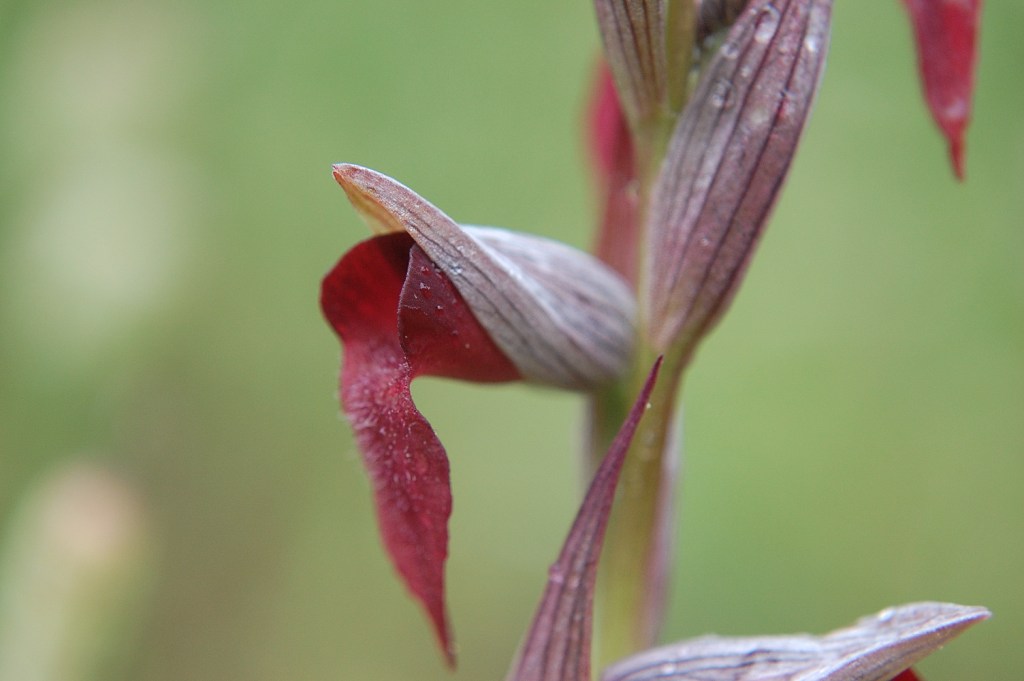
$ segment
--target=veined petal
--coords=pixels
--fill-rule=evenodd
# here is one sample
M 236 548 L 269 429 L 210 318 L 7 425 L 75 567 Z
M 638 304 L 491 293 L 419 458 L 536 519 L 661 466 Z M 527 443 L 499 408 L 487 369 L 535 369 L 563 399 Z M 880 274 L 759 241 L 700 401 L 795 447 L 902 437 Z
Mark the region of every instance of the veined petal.
M 903 0 L 912 22 L 918 55 L 918 65 L 927 103 L 934 119 L 947 139 L 953 168 L 958 179 L 964 180 L 964 134 L 970 118 L 976 58 L 976 38 L 982 0 Z
M 617 663 L 605 671 L 602 681 L 681 681 L 695 679 L 703 681 L 889 681 L 972 625 L 989 617 L 990 613 L 984 608 L 938 603 L 918 603 L 891 608 L 860 620 L 852 626 L 820 637 L 805 635 L 742 638 L 704 637 L 644 652 Z
M 665 0 L 595 0 L 595 8 L 605 52 L 617 85 L 627 117 L 635 130 L 660 114 L 667 97 Z
M 549 571 L 548 583 L 527 636 L 506 681 L 590 681 L 590 653 L 593 597 L 597 566 L 621 468 L 630 444 L 646 408 L 661 364 L 660 357 L 652 369 L 642 390 L 594 477 L 558 558 Z
M 449 278 L 490 336 L 526 380 L 573 389 L 593 389 L 623 374 L 632 351 L 635 304 L 629 288 L 616 273 L 592 256 L 554 241 L 494 228 L 462 227 L 410 189 L 383 174 L 354 165 L 335 165 L 334 174 L 355 206 L 374 224 L 386 231 L 405 230 Z
M 452 510 L 447 455 L 432 428 L 413 403 L 409 384 L 416 375 L 440 375 L 480 381 L 514 380 L 519 374 L 494 344 L 448 280 L 405 233 L 377 237 L 360 244 L 347 253 L 322 282 L 321 304 L 324 314 L 345 345 L 340 382 L 342 407 L 350 422 L 372 482 L 381 536 L 393 563 L 414 596 L 423 603 L 450 664 L 455 658 L 445 606 L 444 565 L 447 554 L 447 521 Z
M 646 323 L 650 340 L 656 349 L 688 355 L 728 304 L 737 287 L 788 170 L 820 80 L 829 38 L 831 0 L 754 0 L 750 2 L 711 61 L 675 130 L 653 194 L 647 232 L 647 295 L 650 313 Z
M 696 21 L 696 8 L 694 0 L 594 0 L 595 8 L 605 54 L 615 81 L 625 114 L 639 147 L 661 144 L 664 126 L 670 126 L 685 102 Z

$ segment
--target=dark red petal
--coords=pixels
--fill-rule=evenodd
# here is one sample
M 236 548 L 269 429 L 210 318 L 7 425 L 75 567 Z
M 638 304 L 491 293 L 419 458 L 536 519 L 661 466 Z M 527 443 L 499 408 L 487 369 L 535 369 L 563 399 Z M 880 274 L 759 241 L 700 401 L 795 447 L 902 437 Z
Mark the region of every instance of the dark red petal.
M 628 129 L 609 67 L 604 60 L 600 60 L 598 66 L 588 111 L 589 147 L 598 171 L 602 178 L 606 178 L 618 167 L 621 147 L 629 141 Z
M 645 410 L 661 364 L 659 358 L 604 460 L 596 473 L 557 560 L 549 571 L 548 583 L 519 656 L 507 681 L 590 681 L 590 649 L 594 584 L 599 556 L 622 465 L 637 427 Z
M 902 672 L 892 679 L 892 681 L 922 681 L 915 673 L 912 668 L 908 668 Z
M 602 61 L 599 66 L 589 113 L 590 147 L 597 171 L 597 182 L 605 204 L 596 245 L 596 255 L 631 283 L 635 285 L 637 261 L 636 253 L 638 237 L 635 158 L 631 134 L 618 97 L 611 73 L 606 63 Z
M 399 318 L 399 334 L 402 346 L 410 361 L 414 375 L 433 375 L 479 382 L 496 382 L 516 380 L 521 377 L 516 369 L 478 322 L 448 277 L 426 255 L 418 246 L 412 246 L 407 275 L 401 294 Z
M 424 604 L 449 663 L 455 660 L 445 605 L 444 566 L 447 554 L 447 521 L 452 510 L 447 455 L 432 428 L 413 403 L 409 387 L 413 377 L 423 374 L 448 375 L 485 380 L 516 377 L 515 370 L 490 344 L 491 356 L 486 353 L 488 338 L 446 278 L 433 276 L 433 265 L 405 233 L 380 236 L 360 244 L 347 253 L 323 281 L 321 303 L 325 316 L 342 340 L 345 349 L 341 378 L 341 400 L 371 478 L 381 535 L 391 559 L 413 595 Z M 427 299 L 435 305 L 435 314 L 425 314 L 421 308 Z M 405 343 L 411 350 L 408 357 L 400 338 L 400 306 Z M 469 348 L 453 346 L 452 337 L 464 339 Z
M 976 38 L 982 0 L 904 0 L 913 25 L 918 54 L 918 64 L 927 102 L 933 116 L 948 141 L 952 163 L 957 177 L 962 180 L 964 176 L 964 134 L 970 118 L 976 58 Z

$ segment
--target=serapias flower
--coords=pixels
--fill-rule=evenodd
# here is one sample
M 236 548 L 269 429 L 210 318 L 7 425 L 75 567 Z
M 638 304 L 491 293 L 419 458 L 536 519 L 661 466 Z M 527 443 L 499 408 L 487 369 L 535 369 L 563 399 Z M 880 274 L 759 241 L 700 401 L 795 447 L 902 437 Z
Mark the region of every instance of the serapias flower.
M 859 620 L 851 626 L 821 636 L 801 635 L 735 638 L 706 636 L 644 651 L 608 666 L 600 677 L 604 681 L 840 681 L 918 681 L 910 667 L 976 623 L 991 616 L 986 608 L 927 602 L 893 607 Z M 591 681 L 591 637 L 596 566 L 623 462 L 649 398 L 660 363 L 659 359 L 592 482 L 558 558 L 550 570 L 547 585 L 521 649 L 505 681 Z
M 926 101 L 934 119 L 948 142 L 951 161 L 957 178 L 964 180 L 964 134 L 970 119 L 975 67 L 977 55 L 977 33 L 981 9 L 981 0 L 903 0 L 911 19 L 918 55 L 918 65 Z
M 495 228 L 463 227 L 411 190 L 385 175 L 355 165 L 336 165 L 333 173 L 355 207 L 377 235 L 347 252 L 323 280 L 320 306 L 344 345 L 339 396 L 372 480 L 379 524 L 386 550 L 410 590 L 424 605 L 449 662 L 453 660 L 453 645 L 445 607 L 444 576 L 451 499 L 447 455 L 437 436 L 412 401 L 409 384 L 416 376 L 431 375 L 481 382 L 521 380 L 576 390 L 592 390 L 621 376 L 631 357 L 634 329 L 634 298 L 618 274 L 591 256 L 555 241 Z

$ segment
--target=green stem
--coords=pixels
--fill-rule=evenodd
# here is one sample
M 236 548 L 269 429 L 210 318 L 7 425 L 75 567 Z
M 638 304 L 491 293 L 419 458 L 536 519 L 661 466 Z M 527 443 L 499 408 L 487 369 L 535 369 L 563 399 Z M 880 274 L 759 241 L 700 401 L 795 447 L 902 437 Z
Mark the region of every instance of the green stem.
M 662 621 L 670 556 L 675 476 L 679 455 L 675 440 L 677 397 L 686 356 L 667 357 L 650 400 L 650 407 L 641 422 L 625 462 L 607 532 L 598 575 L 595 656 L 598 670 L 615 660 L 653 645 Z M 664 102 L 649 120 L 632 122 L 638 193 L 636 220 L 639 227 L 637 257 L 638 326 L 636 355 L 628 377 L 592 397 L 590 405 L 590 429 L 587 474 L 591 478 L 629 410 L 657 356 L 645 338 L 649 312 L 644 293 L 647 288 L 645 224 L 653 190 L 676 122 L 688 95 L 688 78 L 696 15 L 693 0 L 667 0 L 665 30 L 667 73 L 671 74 Z
M 640 425 L 623 468 L 619 489 L 607 532 L 597 586 L 596 668 L 600 669 L 609 663 L 654 644 L 662 618 L 669 556 L 674 476 L 678 456 L 673 439 L 681 364 L 667 359 L 661 373 L 662 377 L 651 396 L 649 409 Z M 613 389 L 595 397 L 592 406 L 593 422 L 591 463 L 598 461 L 614 435 L 612 424 L 620 423 L 655 358 L 653 353 L 645 352 L 637 364 L 626 389 Z

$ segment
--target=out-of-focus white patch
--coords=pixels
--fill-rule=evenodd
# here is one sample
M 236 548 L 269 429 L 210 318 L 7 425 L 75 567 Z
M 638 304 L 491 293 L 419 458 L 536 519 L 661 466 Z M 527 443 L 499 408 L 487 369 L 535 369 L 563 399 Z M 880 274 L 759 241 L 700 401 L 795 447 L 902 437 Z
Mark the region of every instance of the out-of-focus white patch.
M 158 135 L 178 118 L 183 103 L 199 74 L 201 46 L 197 41 L 199 23 L 181 7 L 162 4 L 102 0 L 78 6 L 51 6 L 32 15 L 12 39 L 10 69 L 3 105 L 10 120 L 12 146 L 39 169 L 50 169 L 53 163 L 68 162 L 67 153 L 77 156 L 110 145 L 152 146 Z
M 0 680 L 43 681 L 93 678 L 124 641 L 125 632 L 134 629 L 152 573 L 154 545 L 145 507 L 135 490 L 113 473 L 83 461 L 64 465 L 42 480 L 18 505 L 0 554 Z
M 85 168 L 59 166 L 52 175 L 52 187 L 35 195 L 22 219 L 16 222 L 16 240 L 11 245 L 3 273 L 5 294 L 12 297 L 13 328 L 29 345 L 63 363 L 86 362 L 127 333 L 146 316 L 159 310 L 169 297 L 184 265 L 189 223 L 187 206 L 190 197 L 188 172 L 157 155 L 128 154 L 117 156 L 111 150 Z
M 9 155 L 0 161 L 19 189 L 10 226 L 0 242 L 0 294 L 11 317 L 1 321 L 22 348 L 55 369 L 65 370 L 90 364 L 167 305 L 187 263 L 201 184 L 189 159 L 171 145 L 170 133 L 198 70 L 189 19 L 162 6 L 114 2 L 41 11 L 16 35 L 4 104 Z

